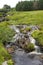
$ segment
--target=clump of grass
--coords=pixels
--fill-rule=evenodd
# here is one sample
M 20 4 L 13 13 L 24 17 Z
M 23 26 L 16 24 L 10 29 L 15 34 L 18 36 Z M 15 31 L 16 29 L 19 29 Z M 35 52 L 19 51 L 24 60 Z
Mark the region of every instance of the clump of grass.
M 15 32 L 11 29 L 10 28 L 7 22 L 1 22 L 0 25 L 0 41 L 2 42 L 6 41 L 7 42 L 11 40 L 13 36 L 14 34 L 15 36 Z
M 34 45 L 31 43 L 28 44 L 24 46 L 24 50 L 27 52 L 30 52 L 34 50 Z
M 8 63 L 7 61 L 8 65 L 14 65 L 13 61 L 10 59 L 9 61 L 8 59 Z
M 11 57 L 8 53 L 4 47 L 2 43 L 0 43 L 0 65 L 6 60 L 10 59 Z
M 43 31 L 35 30 L 32 34 L 32 35 L 36 40 L 37 41 L 39 46 L 42 47 L 43 47 Z

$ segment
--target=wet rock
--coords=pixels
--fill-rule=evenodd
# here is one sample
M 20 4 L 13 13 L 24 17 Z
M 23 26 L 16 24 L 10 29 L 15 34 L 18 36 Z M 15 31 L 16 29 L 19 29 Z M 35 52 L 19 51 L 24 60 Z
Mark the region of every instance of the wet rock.
M 43 54 L 42 54 L 38 57 L 41 59 L 43 59 Z
M 12 47 L 9 45 L 7 45 L 6 48 L 9 53 L 13 53 L 14 51 L 14 47 L 12 45 Z

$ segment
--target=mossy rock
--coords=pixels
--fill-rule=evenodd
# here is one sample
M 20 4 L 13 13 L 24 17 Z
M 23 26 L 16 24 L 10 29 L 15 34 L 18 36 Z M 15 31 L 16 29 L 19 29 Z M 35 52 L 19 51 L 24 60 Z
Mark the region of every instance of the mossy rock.
M 31 28 L 27 27 L 20 30 L 21 33 L 26 33 L 31 31 Z
M 35 50 L 34 45 L 31 43 L 28 44 L 24 46 L 24 50 L 27 52 L 31 52 L 31 51 Z

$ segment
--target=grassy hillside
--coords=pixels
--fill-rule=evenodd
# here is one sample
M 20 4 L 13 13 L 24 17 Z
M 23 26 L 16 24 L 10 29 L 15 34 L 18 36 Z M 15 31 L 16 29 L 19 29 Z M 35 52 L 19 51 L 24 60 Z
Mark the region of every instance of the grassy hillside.
M 11 40 L 14 34 L 13 30 L 10 29 L 7 23 L 8 22 L 1 22 L 0 25 L 0 65 L 2 65 L 3 62 L 12 58 L 11 57 L 10 55 L 4 47 L 3 44 L 4 41 L 8 41 L 7 42 Z M 10 61 L 9 62 L 8 60 L 9 64 L 10 65 Z M 12 65 L 12 64 L 11 63 L 11 65 Z
M 38 25 L 36 24 L 40 25 L 38 24 L 43 24 L 43 10 L 41 11 L 32 11 L 22 12 L 18 12 L 12 11 L 14 12 L 10 11 L 8 14 L 7 12 L 8 16 L 7 17 L 10 21 L 11 22 L 15 24 L 26 24 L 31 25 L 31 24 L 35 25 L 33 24 Z

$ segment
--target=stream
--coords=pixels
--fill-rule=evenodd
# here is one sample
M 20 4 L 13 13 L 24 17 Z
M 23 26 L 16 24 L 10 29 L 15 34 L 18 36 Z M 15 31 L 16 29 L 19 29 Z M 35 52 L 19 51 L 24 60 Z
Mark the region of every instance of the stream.
M 31 34 L 34 30 L 38 30 L 38 27 L 34 26 L 28 26 L 32 28 L 32 31 L 27 33 L 30 41 L 33 45 L 34 43 L 35 51 L 28 53 L 27 53 L 22 49 L 17 46 L 18 44 L 17 45 L 18 42 L 17 43 L 18 39 L 21 39 L 21 41 L 23 37 L 24 39 L 24 34 L 20 32 L 20 27 L 18 26 L 13 26 L 15 25 L 9 27 L 14 30 L 15 30 L 16 34 L 15 35 L 11 41 L 15 43 L 13 43 L 15 45 L 16 45 L 17 48 L 15 49 L 14 53 L 11 53 L 13 61 L 15 61 L 15 65 L 43 65 L 43 60 L 38 57 L 42 54 L 43 55 L 40 51 L 39 45 L 38 47 L 35 43 L 36 43 L 36 41 L 31 35 Z M 24 26 L 20 26 L 23 28 L 27 27 L 25 24 Z M 11 44 L 9 45 L 12 45 L 12 42 Z
M 27 53 L 25 53 L 22 49 L 18 49 L 14 51 L 16 52 L 12 54 L 13 61 L 15 61 L 15 65 L 43 65 L 43 64 L 37 55 L 30 55 Z

